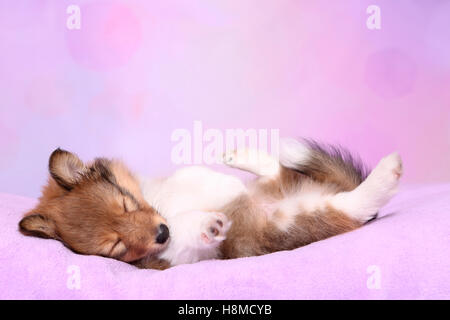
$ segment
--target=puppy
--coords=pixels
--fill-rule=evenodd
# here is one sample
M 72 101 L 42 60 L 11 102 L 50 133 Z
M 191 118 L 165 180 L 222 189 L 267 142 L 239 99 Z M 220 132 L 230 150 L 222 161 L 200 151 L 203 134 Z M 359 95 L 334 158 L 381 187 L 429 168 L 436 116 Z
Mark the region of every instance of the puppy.
M 258 177 L 246 186 L 235 177 L 219 173 L 203 167 L 189 167 L 181 169 L 168 178 L 151 180 L 134 177 L 121 162 L 99 158 L 86 165 L 74 154 L 58 149 L 52 154 L 49 161 L 50 178 L 37 207 L 29 212 L 18 225 L 23 234 L 57 239 L 76 252 L 106 256 L 132 263 L 139 267 L 163 269 L 174 265 L 215 258 L 225 259 L 266 254 L 275 251 L 292 249 L 357 228 L 375 217 L 378 211 L 395 193 L 402 170 L 400 157 L 394 153 L 384 158 L 369 175 L 363 165 L 346 151 L 333 147 L 325 147 L 310 141 L 284 140 L 281 147 L 279 160 L 257 150 L 240 150 L 225 154 L 224 161 L 227 165 L 254 173 Z

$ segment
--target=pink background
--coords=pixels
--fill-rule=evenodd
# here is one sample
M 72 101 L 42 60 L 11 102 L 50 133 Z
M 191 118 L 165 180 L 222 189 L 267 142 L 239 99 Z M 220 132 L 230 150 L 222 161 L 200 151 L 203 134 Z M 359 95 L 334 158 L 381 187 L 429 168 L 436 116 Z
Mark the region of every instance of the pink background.
M 98 155 L 123 158 L 135 171 L 150 175 L 165 174 L 178 167 L 171 162 L 170 153 L 174 144 L 169 137 L 176 128 L 192 129 L 194 120 L 201 120 L 205 128 L 280 129 L 280 136 L 304 136 L 347 146 L 372 165 L 382 156 L 397 149 L 404 159 L 406 184 L 450 181 L 450 1 L 441 0 L 377 1 L 301 1 L 267 0 L 237 1 L 223 0 L 207 1 L 185 0 L 156 1 L 6 0 L 0 3 L 0 191 L 32 196 L 37 196 L 47 174 L 47 160 L 51 151 L 58 146 L 76 152 L 86 161 Z M 81 7 L 81 30 L 68 30 L 66 9 L 71 3 Z M 376 3 L 381 9 L 381 30 L 368 30 L 366 7 Z

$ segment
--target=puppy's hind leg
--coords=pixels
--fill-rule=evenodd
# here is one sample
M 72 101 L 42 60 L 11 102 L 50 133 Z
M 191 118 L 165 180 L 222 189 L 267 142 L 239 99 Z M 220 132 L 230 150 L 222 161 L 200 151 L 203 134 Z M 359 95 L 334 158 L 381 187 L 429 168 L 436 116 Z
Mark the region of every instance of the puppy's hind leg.
M 345 213 L 351 217 L 363 223 L 372 219 L 385 204 L 393 197 L 397 190 L 399 180 L 402 174 L 402 164 L 400 156 L 396 153 L 392 153 L 382 159 L 365 180 L 354 190 L 349 192 L 341 192 L 332 197 L 330 204 L 335 208 Z

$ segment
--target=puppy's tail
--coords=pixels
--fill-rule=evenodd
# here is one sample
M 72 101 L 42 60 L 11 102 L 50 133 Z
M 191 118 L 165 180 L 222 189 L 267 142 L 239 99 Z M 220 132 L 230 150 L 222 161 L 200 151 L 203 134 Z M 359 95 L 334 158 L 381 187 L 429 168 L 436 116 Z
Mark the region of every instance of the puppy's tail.
M 290 169 L 307 176 L 320 183 L 332 184 L 336 186 L 338 192 L 350 191 L 356 188 L 368 176 L 368 171 L 359 157 L 357 158 L 351 155 L 349 151 L 339 146 L 326 145 L 320 144 L 313 140 L 304 139 L 300 140 L 290 139 L 283 139 L 280 144 L 280 164 L 285 168 Z

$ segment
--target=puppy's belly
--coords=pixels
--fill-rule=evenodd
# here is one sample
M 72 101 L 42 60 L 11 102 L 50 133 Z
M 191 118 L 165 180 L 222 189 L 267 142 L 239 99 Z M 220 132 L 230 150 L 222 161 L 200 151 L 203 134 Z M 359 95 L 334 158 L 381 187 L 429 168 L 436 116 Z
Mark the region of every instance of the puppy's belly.
M 181 169 L 177 171 L 171 176 L 165 179 L 161 179 L 149 180 L 141 179 L 141 183 L 145 199 L 154 207 L 166 218 L 173 216 L 182 212 L 195 211 L 217 211 L 238 196 L 247 192 L 245 185 L 236 177 L 216 172 L 206 167 L 193 166 Z

